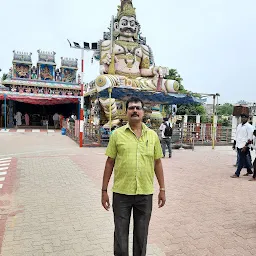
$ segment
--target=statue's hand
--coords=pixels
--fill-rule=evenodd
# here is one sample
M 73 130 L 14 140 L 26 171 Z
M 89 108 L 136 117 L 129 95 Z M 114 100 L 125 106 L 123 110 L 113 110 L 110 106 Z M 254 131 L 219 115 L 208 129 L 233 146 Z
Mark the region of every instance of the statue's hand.
M 107 65 L 110 65 L 111 61 L 111 55 L 108 53 L 106 53 L 102 60 L 102 64 L 103 63 Z
M 152 71 L 154 75 L 155 76 L 159 78 L 163 78 L 164 77 L 168 74 L 168 70 L 167 68 L 159 67 L 154 67 L 153 66 Z

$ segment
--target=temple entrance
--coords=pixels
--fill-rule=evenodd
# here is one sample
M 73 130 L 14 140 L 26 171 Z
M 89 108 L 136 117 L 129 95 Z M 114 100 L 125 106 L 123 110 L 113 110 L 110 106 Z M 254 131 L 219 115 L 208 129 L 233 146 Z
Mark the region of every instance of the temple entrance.
M 53 116 L 56 112 L 57 113 L 65 118 L 67 118 L 72 115 L 76 115 L 78 118 L 79 109 L 79 105 L 76 103 L 65 104 L 49 105 L 37 105 L 20 102 L 14 102 L 13 111 L 14 115 L 18 112 L 22 113 L 21 122 L 21 126 L 23 127 L 27 127 L 25 119 L 26 112 L 29 116 L 29 127 L 39 127 L 41 128 L 46 127 L 46 121 L 48 121 L 48 125 L 49 129 L 54 127 Z

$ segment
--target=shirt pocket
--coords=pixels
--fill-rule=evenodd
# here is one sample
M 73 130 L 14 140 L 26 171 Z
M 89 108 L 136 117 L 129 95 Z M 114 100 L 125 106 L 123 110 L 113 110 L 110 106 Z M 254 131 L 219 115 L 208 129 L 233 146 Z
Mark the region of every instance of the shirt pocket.
M 146 156 L 147 157 L 153 157 L 154 155 L 154 144 L 151 142 L 147 141 L 142 147 L 142 155 Z

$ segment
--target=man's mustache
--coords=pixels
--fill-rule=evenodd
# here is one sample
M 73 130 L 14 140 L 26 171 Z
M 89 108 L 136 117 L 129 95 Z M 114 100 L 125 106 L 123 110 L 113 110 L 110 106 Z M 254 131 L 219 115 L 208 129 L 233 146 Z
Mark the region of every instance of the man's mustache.
M 136 31 L 136 29 L 128 28 L 120 28 L 120 31 L 123 32 L 128 32 L 135 33 Z
M 138 116 L 138 114 L 137 113 L 133 113 L 132 116 L 133 117 L 134 116 Z

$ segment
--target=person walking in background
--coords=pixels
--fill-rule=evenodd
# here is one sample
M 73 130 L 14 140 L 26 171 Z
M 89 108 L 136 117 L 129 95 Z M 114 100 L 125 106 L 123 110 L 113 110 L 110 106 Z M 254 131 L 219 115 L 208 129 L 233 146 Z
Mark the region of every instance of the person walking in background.
M 151 120 L 149 119 L 147 119 L 146 124 L 147 127 L 150 128 L 152 127 Z
M 168 118 L 163 118 L 163 121 L 159 129 L 161 132 L 161 145 L 162 147 L 163 157 L 165 157 L 166 150 L 166 146 L 167 146 L 169 154 L 169 158 L 173 157 L 172 156 L 171 142 L 172 132 L 172 125 L 168 120 Z
M 249 178 L 249 181 L 256 181 L 256 156 L 253 162 L 253 170 L 254 168 L 253 176 L 250 180 Z M 256 151 L 256 128 L 253 133 L 253 141 L 252 146 L 251 144 L 252 149 Z
M 25 113 L 25 122 L 26 126 L 29 126 L 29 121 L 30 119 L 28 113 Z
M 57 113 L 56 112 L 53 116 L 54 128 L 57 129 L 59 128 L 59 114 Z
M 158 205 L 160 207 L 164 206 L 166 200 L 165 195 L 164 175 L 161 161 L 162 153 L 160 142 L 157 134 L 146 126 L 142 121 L 144 115 L 143 102 L 138 98 L 133 97 L 128 100 L 126 104 L 126 112 L 128 120 L 127 124 L 119 128 L 110 136 L 110 140 L 106 152 L 107 158 L 103 177 L 102 188 L 102 206 L 108 211 L 110 207 L 110 203 L 108 193 L 108 184 L 114 168 L 113 202 L 114 222 L 115 226 L 114 237 L 114 256 L 128 256 L 129 250 L 129 228 L 131 213 L 133 211 L 134 228 L 133 235 L 133 256 L 146 256 L 148 230 L 152 209 L 152 200 L 154 181 L 154 173 L 156 176 L 159 184 Z
M 22 120 L 21 122 L 22 117 L 22 113 L 18 111 L 15 116 L 16 116 L 16 126 L 21 126 L 22 124 Z
M 63 123 L 64 117 L 61 113 L 59 116 L 60 128 L 60 130 L 63 126 Z
M 249 146 L 252 142 L 253 136 L 253 132 L 252 127 L 248 122 L 248 117 L 250 117 L 246 114 L 242 114 L 241 117 L 241 121 L 242 121 L 238 126 L 236 131 L 236 135 L 233 146 L 233 150 L 236 146 L 239 155 L 239 159 L 237 169 L 234 175 L 231 176 L 231 178 L 238 178 L 242 169 L 245 166 L 247 169 L 247 173 L 243 175 L 245 176 L 249 176 L 248 175 L 253 173 L 249 164 L 249 163 L 246 158 L 249 153 Z

